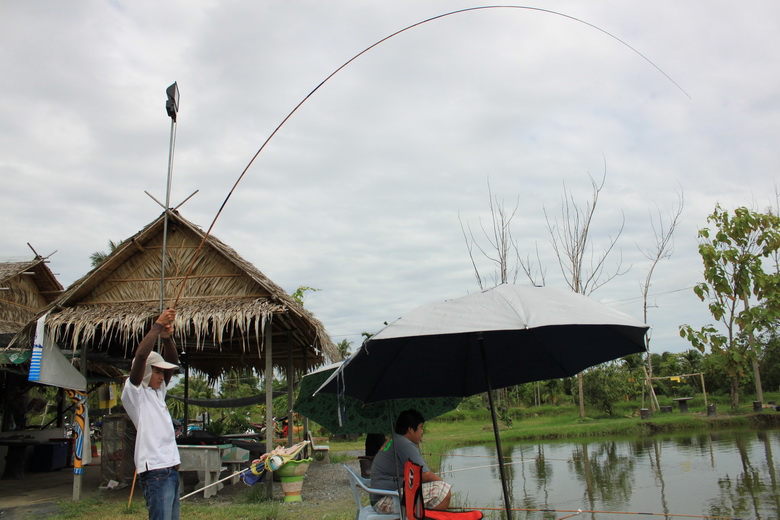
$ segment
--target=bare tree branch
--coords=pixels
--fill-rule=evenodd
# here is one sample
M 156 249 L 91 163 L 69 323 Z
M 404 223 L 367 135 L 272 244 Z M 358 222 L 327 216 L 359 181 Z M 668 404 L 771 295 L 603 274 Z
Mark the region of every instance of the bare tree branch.
M 495 265 L 495 270 L 491 276 L 494 285 L 505 283 L 515 283 L 520 270 L 517 265 L 509 266 L 510 252 L 514 249 L 516 259 L 519 255 L 516 242 L 512 235 L 511 228 L 511 223 L 515 216 L 520 204 L 518 195 L 514 208 L 508 210 L 502 201 L 493 195 L 491 187 L 488 180 L 489 204 L 491 218 L 490 225 L 486 226 L 480 218 L 480 228 L 487 245 L 484 247 L 476 240 L 469 224 L 465 226 L 460 218 L 461 228 L 472 265 L 480 289 L 485 289 L 485 277 L 479 271 L 475 256 L 475 248 L 485 258 Z
M 551 237 L 551 245 L 558 261 L 559 267 L 570 288 L 575 292 L 588 295 L 614 278 L 626 273 L 630 268 L 622 270 L 622 258 L 613 272 L 606 273 L 606 261 L 615 247 L 624 229 L 625 223 L 624 217 L 616 234 L 610 238 L 607 246 L 600 254 L 596 254 L 591 242 L 591 227 L 601 191 L 604 187 L 606 176 L 606 163 L 604 172 L 599 183 L 591 177 L 591 200 L 585 204 L 584 208 L 580 208 L 564 184 L 560 219 L 551 219 L 545 207 L 546 228 Z M 589 258 L 589 264 L 586 269 L 586 258 Z
M 522 269 L 531 283 L 536 286 L 544 286 L 545 284 L 546 272 L 541 261 L 538 244 L 535 244 L 536 263 L 538 266 L 539 278 L 536 278 L 535 273 L 537 271 L 537 267 L 531 259 L 529 254 L 524 261 L 519 255 L 519 250 L 517 253 L 517 260 Z
M 473 233 L 469 227 L 469 231 L 468 236 L 459 213 L 458 218 L 464 238 L 471 263 L 474 270 L 476 280 L 480 290 L 484 290 L 483 282 L 474 258 L 473 250 L 474 244 Z
M 651 262 L 644 282 L 642 285 L 643 307 L 643 320 L 647 323 L 647 315 L 649 291 L 651 286 L 651 279 L 655 269 L 660 261 L 671 257 L 674 250 L 673 235 L 675 230 L 678 225 L 684 206 L 684 194 L 679 190 L 677 204 L 667 212 L 667 220 L 665 221 L 659 208 L 655 217 L 651 216 L 651 224 L 655 239 L 655 245 L 651 248 L 643 249 L 638 246 L 643 256 Z

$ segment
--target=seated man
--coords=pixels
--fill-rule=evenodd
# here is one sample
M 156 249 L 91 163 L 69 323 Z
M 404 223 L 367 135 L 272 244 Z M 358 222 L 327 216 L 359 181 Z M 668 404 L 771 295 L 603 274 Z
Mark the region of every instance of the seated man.
M 424 504 L 427 509 L 446 510 L 451 498 L 451 486 L 429 469 L 422 457 L 419 446 L 423 436 L 423 428 L 424 418 L 417 410 L 406 410 L 400 413 L 395 425 L 395 432 L 379 451 L 374 458 L 371 470 L 371 477 L 370 486 L 377 489 L 398 490 L 403 479 L 404 465 L 408 459 L 422 467 L 422 491 Z M 384 513 L 399 512 L 394 510 L 392 497 L 375 495 L 370 496 L 372 506 L 377 512 Z

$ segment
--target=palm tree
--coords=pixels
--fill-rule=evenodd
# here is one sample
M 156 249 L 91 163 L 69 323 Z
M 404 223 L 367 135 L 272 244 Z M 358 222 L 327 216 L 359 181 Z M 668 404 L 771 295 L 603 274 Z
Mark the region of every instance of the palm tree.
M 108 257 L 118 246 L 122 242 L 114 242 L 113 240 L 109 240 L 109 252 L 104 252 L 98 251 L 93 253 L 90 257 L 92 267 L 96 267 Z

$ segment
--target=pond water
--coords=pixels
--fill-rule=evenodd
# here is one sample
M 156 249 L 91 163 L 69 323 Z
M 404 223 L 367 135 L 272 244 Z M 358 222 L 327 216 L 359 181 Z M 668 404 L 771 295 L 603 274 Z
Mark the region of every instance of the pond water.
M 774 460 L 775 453 L 780 458 L 780 430 L 742 432 L 722 432 L 693 435 L 662 436 L 630 440 L 614 440 L 599 442 L 563 442 L 502 444 L 507 458 L 506 471 L 515 519 L 561 519 L 580 509 L 584 512 L 570 518 L 577 519 L 690 518 L 733 518 L 767 520 L 780 518 L 780 486 Z M 453 485 L 454 503 L 480 507 L 503 508 L 503 498 L 494 444 L 455 449 L 442 457 L 441 476 Z M 486 518 L 503 518 L 498 512 L 484 511 Z

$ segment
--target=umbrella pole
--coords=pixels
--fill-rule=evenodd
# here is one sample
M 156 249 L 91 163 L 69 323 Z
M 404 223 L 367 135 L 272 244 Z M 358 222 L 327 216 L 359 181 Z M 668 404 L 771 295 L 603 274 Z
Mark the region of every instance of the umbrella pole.
M 483 371 L 486 383 L 490 409 L 496 444 L 499 469 L 501 479 L 507 519 L 512 520 L 512 513 L 504 466 L 502 450 L 494 403 L 493 399 L 492 388 L 488 370 L 487 356 L 483 337 L 480 335 L 478 339 L 483 365 Z

